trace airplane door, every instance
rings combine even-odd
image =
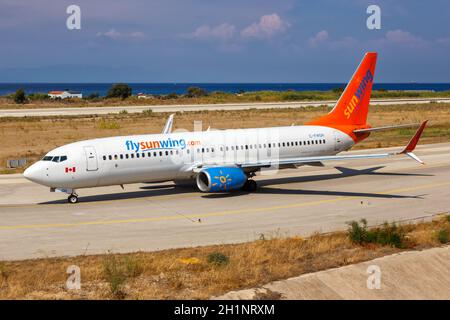
[[[87,171],[97,171],[98,169],[98,162],[95,148],[92,146],[85,146],[84,149],[87,161]]]
[[[335,142],[334,151],[339,151],[340,149],[340,147],[342,143],[342,137],[339,133],[335,131],[334,134]]]

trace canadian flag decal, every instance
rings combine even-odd
[[[75,173],[76,171],[76,167],[65,167],[65,173]]]

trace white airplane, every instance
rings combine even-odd
[[[55,149],[46,154],[42,159],[24,171],[25,178],[42,185],[49,187],[51,191],[67,192],[69,204],[78,202],[77,189],[104,186],[129,184],[134,183],[190,180],[196,183],[199,190],[203,192],[231,191],[241,189],[248,191],[255,191],[257,186],[252,177],[264,168],[290,168],[305,165],[323,165],[322,162],[333,160],[354,160],[368,158],[382,158],[404,154],[419,162],[424,163],[412,153],[428,121],[423,122],[406,147],[399,152],[355,155],[338,155],[369,136],[374,131],[403,127],[412,125],[391,126],[372,128],[366,123],[377,55],[367,52],[332,111],[320,118],[300,126],[296,126],[187,132],[172,133],[173,114],[169,118],[162,134],[138,135],[103,138],[75,142]]]

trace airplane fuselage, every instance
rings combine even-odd
[[[232,166],[236,163],[256,161],[260,159],[283,159],[299,157],[334,155],[352,147],[354,142],[350,136],[339,130],[323,126],[304,126],[273,127],[265,128],[218,130],[195,132],[182,132],[162,134],[136,135],[94,139],[76,142],[52,150],[42,159],[26,170],[27,179],[52,188],[74,189],[145,182],[194,179],[195,175],[191,169],[193,165],[200,167],[217,165]]]

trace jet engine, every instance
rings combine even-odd
[[[242,188],[247,181],[247,177],[241,168],[235,167],[211,167],[201,170],[198,174],[196,180],[197,186],[201,191],[206,192],[219,192],[235,190]]]

